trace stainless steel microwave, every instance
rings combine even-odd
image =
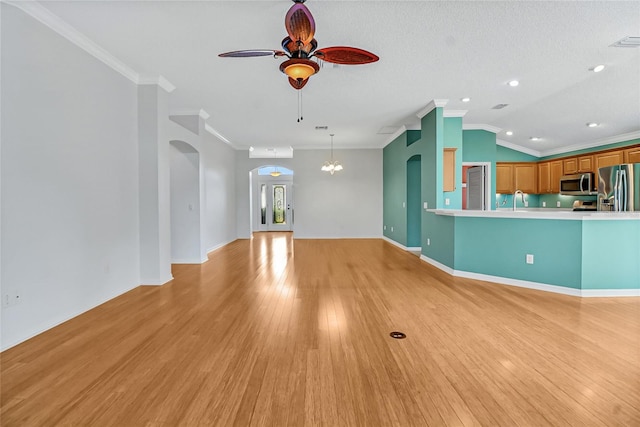
[[[581,173],[583,174],[567,175],[560,178],[560,194],[567,195],[586,195],[595,194],[593,187],[593,173]]]

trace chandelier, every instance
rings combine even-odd
[[[325,161],[321,169],[322,171],[329,172],[332,176],[335,172],[343,170],[343,166],[336,160],[334,162],[333,153],[333,140],[334,134],[330,134],[331,138],[331,160],[329,161]]]

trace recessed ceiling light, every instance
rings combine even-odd
[[[468,97],[461,98],[461,101],[464,102],[469,102],[470,100],[470,98],[469,97]]]
[[[519,81],[517,80],[513,80],[508,82],[508,85],[512,87],[515,87],[519,85]]]
[[[596,127],[600,126],[599,125],[599,124],[594,122],[590,122],[586,124],[587,126],[591,128]]]
[[[596,73],[601,71],[604,70],[605,66],[606,65],[598,65],[590,69],[591,71],[596,72]]]
[[[511,131],[506,131],[506,133],[505,131],[506,135],[511,136],[513,135],[513,132]]]
[[[533,141],[538,141],[542,138],[538,137],[530,137],[530,140]]]

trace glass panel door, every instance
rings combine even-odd
[[[290,195],[291,184],[287,183],[272,183],[267,184],[268,190],[267,202],[269,213],[266,218],[268,223],[266,228],[270,231],[292,231],[292,224],[291,193]]]

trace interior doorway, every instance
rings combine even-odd
[[[251,201],[252,231],[293,231],[294,219],[294,202],[293,171],[279,166],[265,166],[251,172]]]
[[[462,197],[462,208],[468,210],[490,210],[491,191],[490,163],[485,162],[481,163],[477,163],[463,162],[462,166],[463,170]]]

